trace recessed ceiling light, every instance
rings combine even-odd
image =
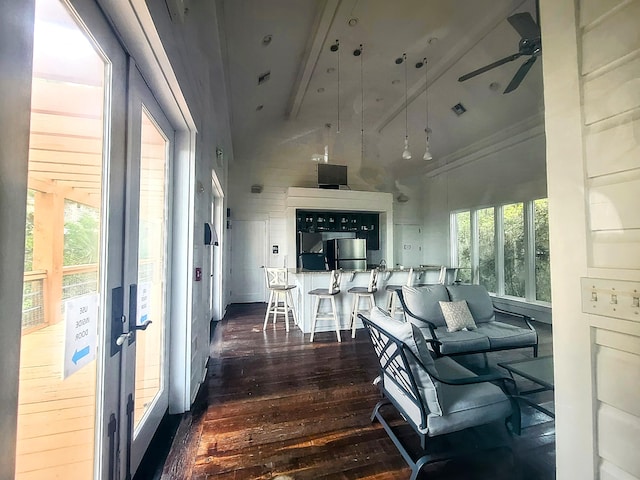
[[[348,22],[347,22],[350,27],[355,27],[358,23],[358,19],[355,17],[353,17],[349,19]]]
[[[400,80],[399,79],[395,79],[391,81],[392,85],[396,85],[400,83]]]
[[[263,110],[264,106],[264,105],[261,104],[256,107],[256,111],[260,111]]]
[[[439,38],[437,37],[432,37],[428,39],[427,42],[430,45],[432,45],[438,42],[439,40]]]
[[[319,93],[322,93],[326,90],[322,87],[321,87],[317,89],[318,94]]]
[[[498,91],[500,88],[500,84],[497,82],[492,82],[491,84],[490,82],[489,89],[492,91]]]
[[[268,34],[264,36],[262,40],[262,44],[263,46],[267,46],[271,43],[272,39],[272,35],[270,34]]]
[[[377,102],[382,102],[384,99],[385,98],[379,97],[374,100]]]
[[[334,72],[335,72],[335,68],[333,67],[329,67],[329,69],[328,67],[326,71],[329,75],[330,74]]]

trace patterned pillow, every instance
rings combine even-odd
[[[449,332],[454,332],[464,330],[475,330],[477,327],[469,309],[466,300],[461,301],[447,302],[440,301],[439,303]]]

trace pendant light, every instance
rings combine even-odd
[[[424,57],[423,61],[416,64],[416,68],[420,68],[423,64],[425,68],[425,152],[423,156],[423,160],[428,161],[432,160],[433,157],[430,151],[429,136],[429,128],[428,123],[429,119],[428,108],[428,88],[427,65],[427,59]]]
[[[361,94],[361,166],[364,162],[364,108],[363,69],[363,46],[364,45],[360,44],[358,49],[354,50],[353,55],[360,58],[360,72]]]
[[[396,64],[404,63],[405,77],[405,132],[404,149],[402,153],[402,158],[409,161],[412,157],[411,153],[409,149],[408,128],[408,97],[407,92],[408,86],[407,59],[406,53],[403,53],[402,57],[396,60]]]

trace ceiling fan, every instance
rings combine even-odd
[[[458,81],[462,82],[476,76],[509,62],[513,61],[522,56],[529,56],[530,58],[524,63],[520,67],[503,93],[506,94],[516,89],[523,80],[537,59],[542,53],[541,35],[539,26],[533,19],[529,12],[515,14],[507,18],[512,27],[516,30],[521,37],[519,44],[519,51],[515,53],[490,64],[459,77]]]

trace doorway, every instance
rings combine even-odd
[[[165,322],[169,303],[170,201],[170,178],[174,133],[163,114],[94,1],[36,0],[25,254],[16,467],[16,478],[124,478],[133,474],[168,404],[168,326]]]

